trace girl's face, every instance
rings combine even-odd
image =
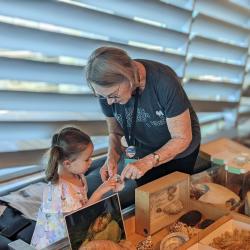
[[[64,167],[70,172],[73,174],[85,174],[89,168],[92,162],[91,156],[93,152],[93,147],[92,143],[89,143],[86,149],[78,154],[77,158],[72,160],[65,160],[63,163]]]

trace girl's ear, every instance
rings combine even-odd
[[[66,167],[64,168],[69,169],[71,165],[71,161],[69,160],[64,160],[63,163],[63,167]]]

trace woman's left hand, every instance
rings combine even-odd
[[[138,179],[140,178],[148,171],[153,167],[151,162],[149,161],[144,160],[143,158],[132,163],[127,164],[123,170],[121,174],[121,179],[123,182],[124,178],[131,179]]]

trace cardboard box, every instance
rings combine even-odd
[[[135,194],[135,229],[136,233],[143,235],[151,235],[156,232],[170,224],[174,222],[178,218],[182,215],[185,210],[189,205],[190,189],[190,180],[189,182],[190,175],[178,172],[175,172],[137,188],[136,187]],[[177,200],[180,200],[184,208],[182,213],[178,213],[175,215],[165,213],[166,209]]]

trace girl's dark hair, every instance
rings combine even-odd
[[[75,160],[80,152],[84,151],[90,143],[92,143],[90,137],[79,129],[74,127],[65,127],[58,132],[53,135],[52,139],[51,148],[49,154],[49,158],[46,170],[45,169],[46,180],[55,183],[58,179],[58,167],[59,163],[67,159]]]

